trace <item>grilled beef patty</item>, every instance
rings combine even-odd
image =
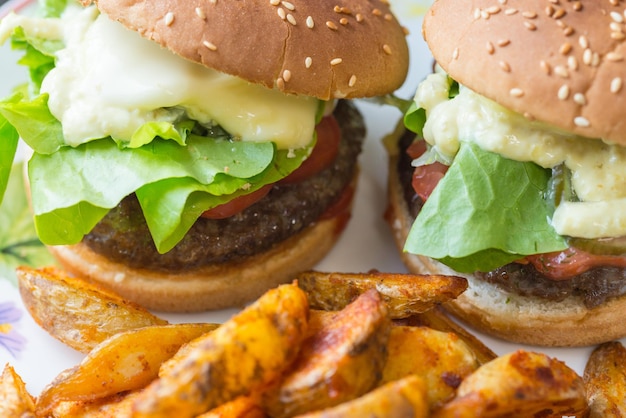
[[[264,198],[237,214],[225,219],[213,219],[199,218],[182,241],[166,254],[159,254],[156,250],[136,197],[132,195],[127,197],[115,208],[109,212],[83,240],[91,249],[115,261],[134,267],[165,271],[184,271],[211,264],[235,261],[265,251],[273,245],[290,237],[317,221],[327,208],[337,201],[352,181],[365,135],[365,128],[362,116],[352,103],[340,100],[334,112],[341,128],[342,139],[335,162],[314,176],[295,184],[276,184]]]
[[[560,301],[570,296],[580,297],[588,309],[602,304],[610,298],[620,296],[626,293],[626,269],[612,266],[604,266],[593,268],[587,271],[564,280],[554,280],[547,277],[540,272],[531,264],[512,263],[489,272],[474,272],[475,277],[493,284],[509,292],[525,296],[532,296],[554,301]],[[400,154],[398,162],[398,170],[404,193],[405,200],[408,206],[410,215],[416,218],[424,203],[415,192],[411,184],[414,169],[411,165],[411,159],[405,152],[408,146],[413,142],[414,134],[407,132],[400,140],[399,146]]]

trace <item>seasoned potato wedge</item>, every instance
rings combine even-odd
[[[370,290],[360,296],[352,303],[334,315],[333,321],[325,321],[322,327],[306,339],[296,362],[289,370],[277,387],[264,394],[264,405],[270,416],[277,418],[292,416],[314,410],[330,407],[360,396],[375,387],[380,378],[387,356],[387,345],[390,328],[390,323],[385,305],[377,291]]]
[[[615,341],[602,344],[593,351],[586,365],[583,377],[590,408],[590,418],[611,418],[626,417],[626,348],[619,342]]]
[[[69,346],[81,352],[86,353],[110,336],[123,331],[151,325],[162,325],[168,323],[143,308],[122,298],[118,295],[101,287],[81,279],[70,277],[56,267],[37,269],[25,266],[17,268],[16,272],[19,282],[19,290],[24,303],[32,317],[40,326],[54,337]]]
[[[474,353],[456,334],[439,331],[424,327],[394,326],[391,330],[388,346],[389,356],[384,368],[382,383],[398,380],[409,375],[417,375],[426,382],[428,403],[432,409],[453,397],[462,380],[477,369],[479,365]]]
[[[465,329],[450,318],[440,306],[430,310],[408,318],[399,323],[411,326],[425,326],[437,330],[447,332],[452,332],[458,335],[474,352],[480,364],[484,364],[496,358],[496,354],[481,341]]]
[[[196,417],[197,418],[266,418],[267,416],[260,404],[260,399],[256,396],[241,396],[231,401],[223,404],[207,412]]]
[[[112,395],[107,397],[89,401],[89,400],[82,401],[76,400],[59,402],[48,415],[37,415],[40,417],[44,416],[54,418],[131,418],[133,415],[132,407],[134,400],[141,392],[140,391],[126,392]]]
[[[468,417],[478,418],[493,417],[584,417],[587,411],[587,402],[582,378],[563,363],[544,354],[519,350],[497,358],[482,366],[462,382],[458,389],[456,397],[433,413],[433,418],[455,417],[459,418]]]
[[[426,385],[418,376],[408,376],[402,379],[390,382],[358,398],[325,410],[313,412],[298,416],[301,418],[386,418],[391,417],[398,418],[402,417],[411,418],[426,418],[429,414],[429,409],[426,397]]]
[[[194,417],[240,396],[245,395],[278,379],[295,358],[306,332],[308,320],[308,304],[304,292],[294,285],[282,285],[265,293],[256,301],[212,332],[201,337],[200,341],[192,342],[193,346],[174,366],[170,366],[138,396],[133,405],[134,414],[138,417]]]
[[[373,272],[367,273],[327,273],[312,271],[308,271],[298,275],[297,280],[299,286],[307,293],[311,307],[315,309],[331,310],[340,310],[351,302],[359,295],[370,289],[378,290],[386,304],[391,318],[403,318],[418,313],[426,311],[439,304],[455,298],[467,288],[467,282],[465,278],[450,276],[401,274]]]
[[[35,417],[35,405],[33,397],[29,394],[22,379],[15,371],[13,367],[8,364],[4,367],[0,380],[0,417],[15,417],[24,418]]]
[[[218,327],[214,324],[175,324],[145,327],[116,334],[93,349],[79,365],[63,372],[43,390],[37,401],[38,412],[46,414],[57,404],[62,401],[88,401],[106,397],[120,392],[139,389],[145,386],[155,379],[162,363],[172,357],[182,345]]]

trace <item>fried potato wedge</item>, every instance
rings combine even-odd
[[[425,326],[437,330],[445,332],[452,332],[458,335],[474,352],[481,365],[489,362],[498,356],[481,341],[472,334],[452,320],[440,306],[430,310],[408,318],[398,323],[410,326]]]
[[[23,266],[16,269],[20,293],[26,307],[35,321],[52,336],[69,346],[85,354],[110,336],[123,331],[151,325],[162,325],[168,322],[157,317],[142,307],[126,300],[118,295],[99,286],[78,278],[70,277],[58,268],[52,267],[37,269]]]
[[[0,380],[0,417],[17,417],[24,418],[35,417],[35,403],[33,397],[29,394],[23,381],[16,372],[13,367],[8,364],[4,367]]]
[[[260,399],[256,396],[240,396],[240,397],[219,406],[207,412],[196,417],[197,418],[267,418],[266,413],[260,405]]]
[[[134,400],[141,392],[140,391],[126,392],[112,395],[107,397],[94,400],[74,401],[63,401],[56,405],[49,415],[37,415],[40,416],[55,418],[129,418],[133,417],[132,407]]]
[[[583,377],[590,409],[589,418],[611,418],[626,417],[626,349],[620,342],[614,341],[599,345],[590,355],[585,368]]]
[[[408,376],[402,379],[390,382],[358,398],[324,410],[300,415],[299,418],[361,418],[365,417],[374,418],[399,417],[414,418],[425,418],[429,416],[429,409],[426,397],[426,384],[417,376]]]
[[[476,370],[480,365],[473,351],[455,333],[438,331],[427,327],[418,327],[396,326],[391,329],[388,346],[389,355],[383,371],[382,384],[397,380],[410,375],[417,375],[423,379],[428,389],[427,393],[428,405],[433,409],[453,397],[462,380]]]
[[[287,417],[333,406],[357,398],[375,387],[381,376],[387,356],[387,345],[390,328],[390,322],[385,304],[377,291],[371,290],[361,295],[344,309],[336,313],[331,321],[324,321],[321,328],[305,340],[301,351],[295,363],[282,379],[278,386],[267,391],[263,397],[263,404],[269,415],[275,418]]]
[[[305,293],[295,285],[282,285],[265,293],[256,301],[212,332],[201,337],[200,341],[192,342],[193,348],[173,366],[169,365],[166,373],[162,373],[138,396],[133,405],[134,417],[193,417],[234,399],[252,392],[278,379],[295,358],[306,333],[308,321],[308,304]]]
[[[452,276],[434,275],[418,275],[374,272],[366,273],[326,273],[314,271],[308,271],[297,275],[298,285],[307,293],[311,307],[317,309],[336,311],[342,309],[351,302],[359,295],[370,289],[375,289],[380,293],[388,308],[391,319],[408,317],[413,314],[424,312],[439,304],[455,298],[467,289],[467,282],[464,278]]]
[[[53,409],[55,405],[62,401],[88,401],[106,397],[121,392],[139,389],[147,385],[157,377],[160,366],[177,352],[181,346],[198,337],[216,329],[219,325],[199,323],[201,324],[176,324],[144,327],[116,334],[94,348],[79,365],[61,373],[41,393],[37,402],[37,410],[44,415]]]
[[[430,415],[434,418],[454,417],[458,418],[515,417],[584,417],[588,411],[583,379],[563,363],[544,354],[520,350],[497,358],[481,367],[462,382],[457,391],[457,396]]]

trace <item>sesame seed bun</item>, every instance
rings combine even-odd
[[[595,2],[566,1],[560,2],[548,2],[537,0],[499,2],[491,0],[479,0],[472,2],[460,2],[452,0],[440,0],[435,2],[425,17],[423,29],[424,36],[436,60],[449,75],[463,85],[519,113],[589,138],[600,138],[626,146],[626,119],[623,114],[626,107],[626,19],[623,5],[618,1]]]
[[[471,275],[459,273],[428,257],[411,254],[403,251],[404,244],[414,220],[410,214],[404,195],[398,173],[398,154],[397,141],[390,141],[386,144],[389,152],[388,199],[389,204],[385,216],[389,224],[398,250],[404,264],[410,272],[417,274],[426,274],[451,275],[465,277],[468,281],[468,289],[456,299],[445,304],[444,308],[475,329],[485,333],[508,341],[539,346],[582,346],[591,345],[623,337],[626,333],[626,321],[621,320],[622,314],[626,308],[626,296],[615,298],[593,309],[587,309],[581,299],[571,296],[560,302],[549,301],[531,297],[525,297],[507,292],[491,284],[475,278]]]
[[[248,258],[242,262],[219,264],[174,274],[146,269],[134,268],[111,260],[93,251],[83,243],[67,246],[50,246],[49,249],[67,272],[102,284],[116,292],[125,298],[152,310],[167,312],[193,312],[234,307],[241,307],[246,303],[259,297],[268,289],[290,281],[299,272],[313,268],[332,248],[346,225],[345,218],[341,216],[319,221],[297,234],[262,253]]]
[[[96,4],[103,13],[185,58],[215,69],[270,88],[277,87],[285,92],[313,96],[321,99],[367,97],[385,94],[395,90],[404,82],[408,68],[408,50],[405,31],[391,13],[387,1],[346,0],[339,4],[333,0],[306,1],[254,0],[189,2],[147,2],[139,0],[97,0]]]

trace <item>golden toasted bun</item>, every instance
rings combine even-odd
[[[455,300],[445,304],[444,308],[475,329],[505,340],[520,343],[543,346],[582,346],[596,344],[626,336],[626,321],[621,320],[626,308],[626,297],[616,298],[594,309],[587,309],[580,299],[572,297],[560,302],[547,301],[537,298],[525,297],[507,292],[493,285],[477,279],[470,275],[461,274],[430,258],[411,254],[402,251],[413,221],[409,213],[398,176],[398,154],[397,145],[393,146],[390,140],[387,146],[390,152],[388,187],[389,206],[386,213],[386,218],[392,230],[397,247],[403,262],[410,272],[418,274],[439,274],[465,277],[468,281],[468,289]]]
[[[626,119],[623,112],[626,107],[626,22],[622,2],[597,2],[525,0],[510,1],[505,4],[492,0],[480,0],[469,2],[450,0],[437,0],[424,18],[423,33],[435,59],[450,76],[462,84],[512,110],[571,132],[591,138],[601,138],[626,146]]]
[[[340,2],[333,0],[317,0],[313,1],[293,0],[184,1],[96,0],[97,7],[108,16],[185,58],[215,69],[271,88],[277,87],[287,93],[301,94],[326,99],[376,96],[396,90],[404,81],[408,68],[408,47],[406,41],[406,32],[391,13],[387,1],[375,0],[347,0]]]
[[[82,243],[69,246],[50,246],[49,249],[67,271],[76,276],[89,279],[104,285],[122,296],[151,310],[169,312],[192,312],[233,307],[242,307],[245,303],[256,299],[268,289],[290,281],[298,272],[310,269],[330,251],[344,228],[346,219],[342,215],[319,221],[293,237],[273,247],[269,251],[247,258],[244,262],[216,265],[181,273],[167,273],[134,268],[112,261],[93,251]]]

